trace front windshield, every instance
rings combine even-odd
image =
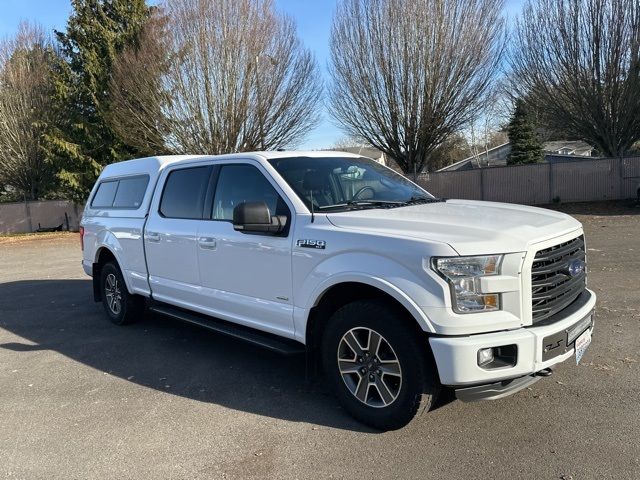
[[[415,203],[424,203],[436,200],[433,196],[393,171],[368,158],[360,157],[353,158],[329,157],[321,158],[301,157],[271,159],[270,162],[273,166],[309,208],[318,211],[335,211],[366,208],[391,208],[395,206],[404,206]]]

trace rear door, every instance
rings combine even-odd
[[[209,219],[202,222],[198,231],[198,254],[203,304],[211,315],[288,337],[293,337],[293,307],[291,274],[292,234],[293,209],[279,189],[257,162],[216,164],[214,195],[206,215]],[[265,201],[272,215],[286,216],[288,229],[279,235],[244,233],[233,229],[233,210],[240,202]]]
[[[174,167],[166,170],[160,179],[159,185],[163,185],[161,195],[153,200],[145,230],[144,241],[152,298],[186,308],[190,308],[197,305],[199,298],[200,271],[198,265],[197,232],[199,223],[202,221],[206,194],[210,181],[212,166],[199,166]]]

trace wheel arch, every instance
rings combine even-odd
[[[100,286],[100,280],[102,267],[108,262],[113,261],[117,264],[118,268],[122,271],[122,266],[117,256],[109,246],[103,244],[97,248],[92,266],[92,280],[94,301],[99,303],[102,299],[102,292]],[[131,292],[127,277],[123,271],[123,276],[128,292]]]
[[[304,329],[304,342],[307,346],[308,356],[308,368],[315,374],[319,373],[320,369],[318,354],[324,326],[334,312],[343,306],[354,301],[372,299],[385,301],[397,311],[404,324],[413,329],[416,335],[425,337],[425,347],[429,349],[427,335],[431,328],[431,324],[422,311],[402,292],[383,280],[369,277],[339,281],[325,287],[317,297],[312,308],[308,312]]]
[[[103,265],[109,261],[114,260],[117,262],[117,257],[107,246],[102,246],[97,249],[95,257],[94,263],[98,264]]]

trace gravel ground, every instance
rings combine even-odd
[[[50,479],[91,478],[498,478],[572,479],[595,478],[640,478],[640,208],[618,204],[561,206],[584,222],[588,246],[590,285],[599,296],[595,337],[580,367],[570,360],[557,369],[554,375],[515,395],[499,401],[468,404],[452,400],[398,432],[378,433],[352,420],[320,385],[307,384],[301,358],[286,358],[163,318],[150,318],[129,327],[115,327],[106,320],[100,306],[91,302],[91,283],[81,270],[78,235],[0,238],[0,478]]]

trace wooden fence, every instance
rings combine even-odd
[[[465,171],[437,172],[419,176],[418,183],[436,196],[447,198],[458,198],[526,204],[549,204],[555,201],[568,202],[582,202],[636,198],[640,193],[640,157],[611,158],[588,160],[584,159],[567,162],[484,168]]]
[[[73,202],[61,200],[49,200],[45,201],[24,202],[6,203],[0,203],[0,234],[7,233],[24,233],[36,231],[39,227],[48,228],[57,227],[61,225],[63,230],[67,230],[77,231],[79,226],[79,222],[82,211],[82,207],[75,204]]]

